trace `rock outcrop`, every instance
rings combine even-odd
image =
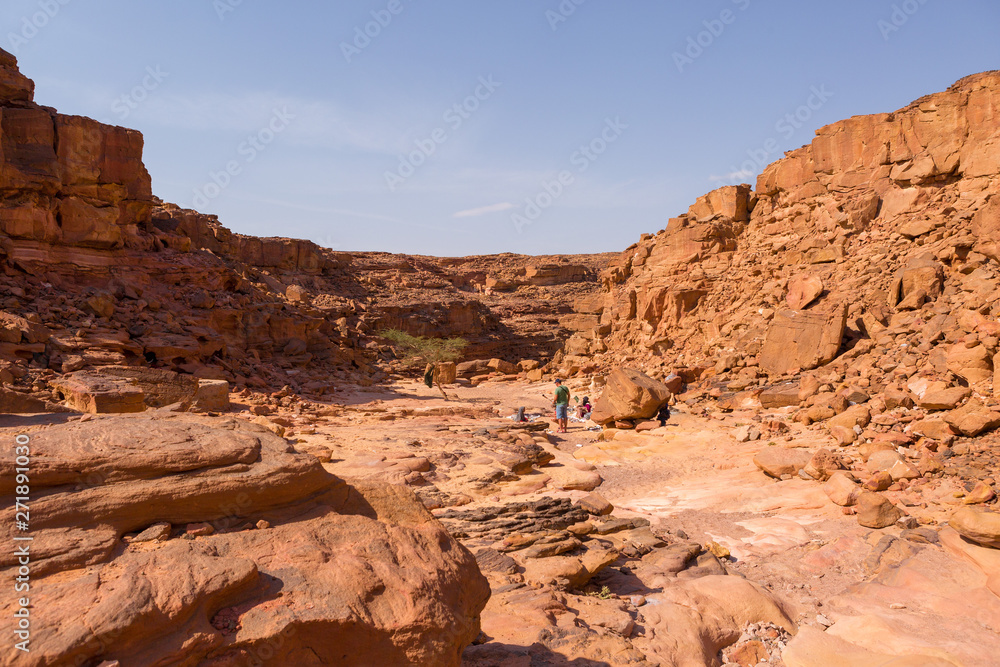
[[[66,665],[118,660],[121,664],[177,663],[256,664],[458,664],[461,651],[479,634],[479,615],[490,593],[472,555],[452,539],[408,490],[376,484],[351,486],[326,472],[315,457],[294,452],[286,441],[263,428],[242,421],[160,415],[106,418],[46,428],[32,434],[32,604],[47,610],[35,624],[28,665]],[[14,473],[8,468],[0,494],[12,528]],[[6,553],[0,565],[8,575],[17,567],[17,559]]]
[[[671,393],[665,384],[633,369],[617,369],[611,373],[601,397],[594,405],[591,418],[595,423],[603,425],[618,421],[649,419],[669,400]]]
[[[966,507],[957,511],[950,522],[951,527],[964,537],[982,545],[1000,549],[1000,514],[993,512],[985,512]]]
[[[840,414],[811,403],[823,384],[852,403],[866,404],[880,429],[901,423],[887,413],[906,403],[919,421],[930,411],[963,408],[946,420],[955,433],[980,434],[996,427],[995,358],[1000,350],[1000,274],[997,269],[1000,220],[1000,135],[994,112],[1000,101],[1000,72],[989,72],[962,79],[947,91],[925,97],[897,112],[855,117],[820,129],[813,141],[766,168],[755,185],[726,186],[707,195],[656,235],[646,234],[602,273],[604,293],[578,305],[578,312],[597,319],[589,344],[567,343],[564,368],[609,370],[626,364],[659,378],[676,371],[689,385],[682,399],[717,398],[723,407],[759,400],[766,407],[775,407],[773,387],[789,387],[787,405],[802,405],[812,423]],[[961,405],[972,392],[984,399],[980,407]],[[837,426],[840,440],[852,440],[861,434]]]
[[[847,319],[847,307],[843,306],[830,313],[783,311],[776,313],[768,329],[759,357],[759,365],[764,371],[776,375],[782,375],[803,370],[811,370],[830,362],[837,356],[843,337]]]
[[[58,112],[33,102],[33,84],[18,71],[15,57],[0,51],[0,260],[6,275],[0,290],[0,382],[25,398],[5,401],[8,406],[29,410],[68,398],[73,408],[101,412],[94,404],[118,387],[132,391],[108,367],[144,367],[230,383],[235,390],[289,389],[321,397],[346,384],[372,385],[401,367],[378,332],[393,327],[416,335],[467,338],[470,357],[549,361],[576,328],[559,320],[572,312],[570,304],[597,291],[599,272],[612,255],[567,257],[505,255],[448,259],[371,253],[337,253],[305,240],[253,237],[230,232],[217,218],[162,202],[152,195],[150,178],[143,164],[141,133]],[[119,403],[129,411],[153,404],[147,393]],[[79,370],[89,375],[62,379]]]
[[[145,246],[139,235],[139,227],[149,222],[153,203],[150,178],[141,161],[143,142],[141,134],[132,130],[104,125],[87,118],[63,115],[33,103],[33,85],[17,70],[15,59],[4,51],[0,56],[0,144],[3,158],[0,168],[0,231],[16,243],[4,243],[3,247],[13,261],[37,257],[41,244],[105,250]]]

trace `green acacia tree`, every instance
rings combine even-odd
[[[398,357],[405,360],[421,361],[433,367],[440,363],[459,359],[463,351],[468,345],[468,341],[460,337],[448,338],[433,338],[421,336],[415,336],[400,330],[391,329],[380,332],[380,336],[391,343]],[[435,378],[434,383],[445,398],[449,398],[441,385]]]

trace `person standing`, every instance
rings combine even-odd
[[[665,403],[659,410],[656,416],[656,419],[659,420],[660,427],[666,427],[666,422],[670,419],[671,413],[669,403]]]
[[[570,402],[570,390],[564,385],[560,379],[555,379],[556,390],[555,390],[553,404],[556,410],[556,419],[559,427],[557,433],[568,433],[568,410]]]

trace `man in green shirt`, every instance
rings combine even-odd
[[[553,403],[556,410],[556,418],[559,427],[557,433],[568,433],[568,409],[570,402],[570,390],[564,385],[560,379],[555,379],[556,386]]]

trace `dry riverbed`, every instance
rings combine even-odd
[[[329,405],[286,405],[265,418],[282,426],[300,448],[328,460],[327,469],[346,480],[379,479],[410,487],[476,557],[494,592],[483,616],[483,635],[465,654],[466,665],[617,664],[683,665],[760,664],[827,667],[831,665],[991,665],[1000,653],[1000,552],[962,539],[946,522],[961,502],[947,477],[886,496],[913,517],[910,530],[899,524],[878,531],[860,526],[852,511],[832,503],[822,483],[798,476],[779,481],[762,473],[753,457],[768,446],[812,452],[833,445],[822,433],[791,423],[779,436],[739,444],[732,433],[753,419],[752,413],[705,414],[682,407],[665,427],[642,433],[592,431],[590,423],[572,423],[569,434],[517,428],[509,417],[519,407],[548,416],[550,385],[500,382],[448,388],[449,400],[415,382],[401,382],[378,393],[342,393]],[[595,492],[615,508],[602,516]],[[588,394],[589,387],[577,386],[573,394]]]

